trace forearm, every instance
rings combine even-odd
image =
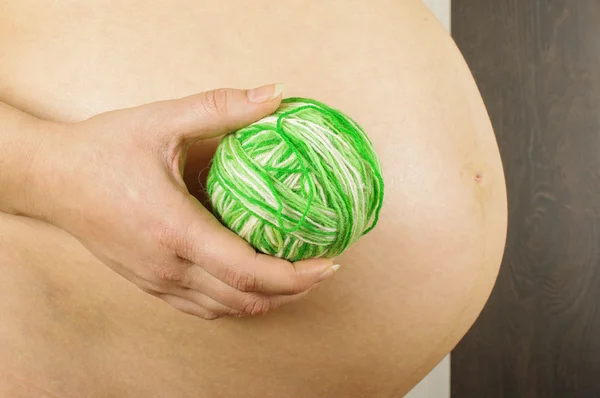
[[[35,176],[35,164],[44,153],[43,148],[45,140],[44,129],[53,123],[43,121],[4,103],[0,101],[0,212],[20,215],[37,216],[37,204],[33,194],[36,190],[35,183],[39,180],[39,176]]]

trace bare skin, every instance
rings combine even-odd
[[[336,260],[343,268],[303,299],[261,317],[207,321],[183,313],[141,290],[100,261],[69,233],[41,221],[5,214],[0,215],[0,293],[0,395],[15,397],[234,397],[401,397],[457,343],[479,313],[493,285],[502,256],[506,229],[506,203],[502,168],[493,133],[478,91],[457,49],[420,1],[350,1],[277,3],[259,0],[250,9],[233,0],[214,2],[128,2],[126,6],[87,1],[85,6],[54,2],[51,9],[34,2],[13,2],[0,13],[0,100],[39,117],[60,122],[77,122],[102,112],[192,94],[219,87],[252,87],[275,81],[286,82],[286,96],[311,96],[347,112],[367,130],[381,159],[386,183],[386,198],[379,226]],[[214,143],[196,145],[189,151],[185,179],[190,192],[202,196],[195,177],[205,167]]]
[[[188,192],[182,176],[188,147],[247,125],[273,112],[280,104],[282,85],[271,84],[250,90],[218,89],[174,100],[156,102],[142,106],[104,113],[78,123],[49,122],[0,103],[0,146],[5,151],[0,161],[0,212],[42,220],[68,232],[106,265],[145,291],[162,299],[184,312],[209,320],[225,316],[259,315],[301,298],[320,282],[333,275],[339,267],[327,259],[309,259],[293,263],[257,252],[246,242],[223,226]]]

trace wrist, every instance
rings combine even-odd
[[[61,183],[64,177],[59,166],[68,161],[62,152],[60,144],[66,130],[65,124],[39,120],[32,128],[31,137],[36,140],[31,145],[31,157],[24,171],[24,176],[27,186],[23,193],[22,214],[37,219],[52,222],[53,204],[60,201],[63,194],[61,187]]]
[[[49,162],[53,153],[52,148],[48,145],[51,137],[61,125],[36,118],[0,103],[0,115],[4,120],[3,125],[4,131],[0,132],[0,146],[3,152],[0,158],[0,211],[12,214],[40,218],[44,217],[43,203],[51,193],[44,193],[42,186],[44,169],[43,165]]]

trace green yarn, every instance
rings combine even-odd
[[[293,261],[316,257],[333,257],[338,255],[376,225],[383,200],[383,182],[380,164],[370,141],[362,129],[346,115],[315,100],[302,98],[285,98],[274,114],[224,137],[217,150],[207,181],[207,189],[214,211],[223,224],[246,240],[258,251]]]

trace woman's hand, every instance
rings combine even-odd
[[[180,99],[153,103],[148,105],[105,113],[73,125],[62,125],[57,133],[52,135],[38,152],[32,172],[37,216],[70,232],[104,263],[145,291],[161,298],[180,310],[207,319],[228,315],[260,314],[301,297],[318,282],[331,275],[337,268],[329,260],[317,259],[292,263],[255,252],[246,242],[224,227],[188,192],[182,178],[187,148],[191,143],[224,134],[247,125],[273,112],[279,106],[281,90],[280,85],[269,85],[250,91],[227,89],[212,91]]]

